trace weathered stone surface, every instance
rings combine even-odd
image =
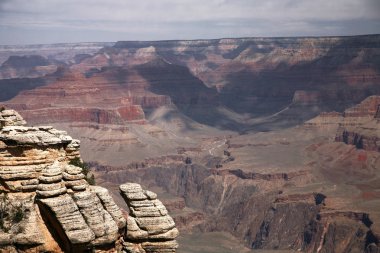
[[[44,183],[51,183],[60,182],[62,180],[63,176],[59,174],[60,175],[50,176],[51,177],[45,176],[41,176],[38,178],[39,182]]]
[[[58,162],[56,161],[55,163],[50,166],[46,167],[42,172],[42,176],[48,177],[52,177],[61,175],[62,171],[62,170]]]
[[[153,200],[155,200],[157,198],[157,194],[153,192],[147,190],[146,189],[145,194],[148,198],[148,199]]]
[[[137,244],[129,242],[123,242],[123,248],[125,252],[130,253],[146,253],[146,251],[142,248],[141,244]]]
[[[64,179],[68,181],[75,181],[80,180],[85,178],[84,174],[71,174],[64,172],[62,174]]]
[[[148,191],[144,191],[140,185],[132,183],[128,183],[120,186],[120,190],[128,205],[130,215],[127,217],[127,229],[124,240],[131,243],[125,245],[126,252],[138,252],[142,249],[146,252],[174,252],[178,246],[177,242],[175,240],[179,233],[172,218],[168,214],[166,209],[162,202],[157,199],[157,195],[155,193]],[[135,240],[139,241],[136,245],[132,246]]]
[[[164,205],[159,200],[156,200],[152,201],[152,206],[148,206],[135,207],[131,206],[130,208],[132,216],[133,215],[136,217],[158,217],[167,215],[168,213]]]
[[[130,183],[126,184],[120,185],[120,189],[123,195],[126,199],[130,201],[137,200],[146,200],[147,198],[147,197],[139,184],[133,183]]]
[[[12,242],[12,235],[8,233],[1,233],[0,236],[0,246],[6,245],[10,245]]]
[[[15,145],[30,145],[45,146],[62,144],[71,143],[72,139],[66,132],[62,131],[44,130],[40,130],[39,128],[20,126],[6,126],[2,128],[2,132],[0,135],[0,140],[6,143],[12,143]]]
[[[126,237],[129,239],[133,240],[137,240],[146,239],[149,235],[150,234],[146,231],[141,229],[140,228],[137,224],[135,218],[128,216],[127,219],[127,226]]]
[[[169,252],[175,252],[178,247],[178,243],[176,241],[172,240],[173,241],[157,242],[146,242],[142,243],[142,246],[146,252],[147,253],[151,253],[160,252],[164,253]]]
[[[108,244],[116,241],[119,237],[118,230],[118,226],[112,218],[110,214],[104,209],[99,199],[94,192],[86,191],[84,192],[76,193],[72,196],[79,209],[82,215],[85,219],[87,224],[95,234],[96,240],[91,243],[95,245],[102,244]]]
[[[71,188],[75,186],[83,186],[87,187],[88,185],[87,181],[83,179],[79,179],[81,180],[67,181],[65,181],[65,185],[67,188]]]
[[[175,224],[173,220],[170,216],[162,216],[160,217],[140,217],[136,218],[136,221],[140,228],[147,230],[149,234],[159,234],[167,231],[175,227]]]
[[[68,174],[72,175],[76,175],[78,174],[82,175],[82,168],[75,166],[71,165],[67,165],[65,168],[65,172]]]
[[[22,226],[21,233],[17,233],[13,240],[14,240],[14,243],[22,245],[39,245],[44,243],[45,239],[45,238],[41,230],[39,230],[37,213],[35,209],[37,207],[33,202],[29,201],[23,206],[28,210],[28,212],[25,218],[18,226]]]
[[[81,184],[83,185],[75,185],[71,187],[73,191],[83,191],[87,189],[87,185]]]
[[[16,111],[12,110],[4,110],[0,111],[0,129],[7,126],[22,126],[26,124],[26,123],[20,115]]]
[[[102,204],[107,211],[112,217],[117,224],[120,229],[125,227],[126,225],[126,220],[123,215],[120,209],[109,194],[108,190],[102,187],[96,186],[92,186],[90,187],[91,191],[92,191],[96,193],[102,203]]]
[[[121,210],[116,204],[106,189],[98,186],[90,186],[86,180],[81,168],[68,164],[73,158],[79,158],[79,141],[74,140],[63,131],[57,130],[49,126],[33,127],[22,126],[26,123],[15,111],[3,110],[0,114],[0,177],[2,181],[1,190],[7,191],[13,207],[20,206],[23,213],[20,221],[14,222],[8,219],[5,224],[9,229],[9,234],[0,229],[0,252],[17,252],[19,247],[30,249],[34,252],[81,252],[107,248],[112,251],[121,249],[119,244],[122,239],[124,229],[127,225],[127,234],[132,238],[146,241],[149,237],[154,240],[164,241],[173,239],[178,235],[178,231],[172,228],[174,224],[160,201],[156,199],[157,195],[152,192],[142,190],[141,186],[137,184],[127,185],[121,188],[125,190],[127,197],[133,202],[135,217],[130,216],[128,224]],[[125,251],[131,245],[132,249],[137,248],[145,252],[141,245],[125,243]],[[149,233],[143,230],[139,226],[151,229]],[[160,222],[165,222],[160,227]]]
[[[39,202],[50,211],[55,215],[51,218],[56,220],[60,225],[71,243],[76,244],[90,243],[91,241],[95,239],[95,233],[90,229],[85,220],[80,212],[78,207],[74,201],[69,195],[66,194],[55,198],[40,199]],[[44,214],[48,216],[48,213]]]
[[[41,198],[49,198],[61,195],[67,192],[67,189],[65,188],[60,188],[55,190],[41,191],[37,190],[36,192],[38,197],[39,196]]]
[[[62,175],[61,176],[62,171],[58,162],[55,162],[55,163],[49,166],[48,166],[43,170],[39,179],[40,181],[37,187],[37,196],[41,197],[42,198],[46,198],[58,196],[63,194],[66,193],[67,189],[65,186],[64,182],[61,181]]]

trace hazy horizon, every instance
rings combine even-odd
[[[34,46],[43,45],[74,44],[97,43],[105,43],[128,42],[150,42],[173,41],[194,41],[211,40],[234,39],[246,39],[255,38],[272,39],[279,38],[277,39],[286,38],[322,38],[347,37],[370,36],[380,36],[380,33],[374,33],[372,34],[366,34],[344,35],[335,35],[313,36],[263,36],[241,37],[229,37],[211,38],[207,39],[203,38],[185,39],[169,39],[147,40],[129,40],[107,41],[78,41],[74,42],[70,41],[66,42],[41,43],[37,43],[29,44],[31,43],[21,44],[0,44],[0,46]]]
[[[207,2],[199,0],[184,0],[180,1],[170,0],[151,1],[147,0],[135,1],[115,0],[105,1],[95,0],[65,1],[53,0],[49,1],[37,0],[0,0],[0,45],[9,45],[42,44],[89,42],[142,41],[210,39],[250,37],[295,37],[346,36],[372,34],[380,34],[380,1],[374,0],[337,0],[332,2],[328,0],[269,0],[265,1],[253,0],[211,0]]]

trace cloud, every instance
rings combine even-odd
[[[25,31],[35,32],[37,37],[41,31],[60,31],[64,34],[68,34],[67,40],[72,39],[69,34],[82,30],[82,35],[75,39],[86,40],[86,35],[98,31],[100,40],[106,40],[110,33],[120,33],[118,39],[125,37],[138,36],[132,39],[160,39],[175,38],[180,35],[184,38],[197,38],[209,34],[216,37],[236,36],[271,36],[298,35],[326,35],[346,33],[350,34],[369,33],[380,33],[380,26],[376,27],[380,20],[380,0],[239,0],[106,0],[0,0],[0,43],[4,43],[2,38],[8,34]],[[354,30],[355,27],[366,28],[363,30]],[[356,21],[358,25],[351,26]]]

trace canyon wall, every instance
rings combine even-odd
[[[299,188],[311,182],[304,173],[295,176],[284,173],[281,178],[270,175],[262,175],[256,178],[238,177],[232,170],[219,173],[199,165],[171,164],[160,165],[145,168],[119,171],[112,169],[101,177],[107,181],[116,183],[126,178],[130,178],[145,185],[162,187],[166,191],[183,199],[185,205],[175,205],[175,200],[167,200],[168,205],[175,211],[174,219],[179,226],[180,230],[186,231],[190,229],[194,232],[220,231],[229,232],[244,242],[247,246],[256,249],[300,250],[304,252],[374,252],[378,249],[379,235],[371,229],[371,219],[367,213],[335,210],[324,200],[328,196],[315,192],[305,192],[298,194],[283,193],[288,185],[296,184]],[[191,207],[194,211],[185,210]]]
[[[94,54],[84,57],[78,57],[77,61],[66,65],[67,70],[59,74],[67,76],[60,79],[46,79],[41,85],[45,86],[30,92],[23,92],[18,96],[6,102],[10,106],[26,101],[30,104],[50,104],[57,103],[62,107],[70,107],[72,102],[70,94],[88,92],[92,83],[104,97],[128,99],[133,105],[140,106],[146,111],[173,103],[181,113],[200,123],[220,128],[234,130],[256,129],[267,130],[300,124],[324,111],[336,110],[341,112],[346,108],[372,95],[380,94],[379,85],[379,65],[380,47],[378,34],[369,36],[302,38],[252,38],[186,41],[118,42],[113,46],[104,47]],[[253,123],[255,117],[271,117],[265,122]],[[86,97],[82,101],[82,107],[94,107]],[[52,91],[59,88],[66,91],[67,98]],[[62,80],[73,76],[69,73],[73,73],[77,81]],[[95,104],[101,109],[103,102],[99,101]],[[28,99],[32,97],[40,97],[40,101]],[[247,117],[252,120],[240,120]],[[56,96],[61,96],[58,103]],[[21,90],[28,86],[20,86]]]
[[[140,185],[128,183],[120,186],[121,195],[126,198],[129,214],[118,207],[105,188],[89,185],[86,174],[80,164],[79,141],[71,138],[66,132],[57,130],[49,126],[27,127],[26,123],[18,113],[12,110],[1,109],[0,114],[0,192],[1,196],[0,205],[0,252],[116,252],[135,252],[138,248],[140,253],[151,252],[175,252],[178,245],[174,239],[179,235],[174,222],[167,212],[155,193],[143,190]]]

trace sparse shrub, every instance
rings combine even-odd
[[[82,162],[80,158],[77,157],[73,159],[69,162],[69,164],[82,168],[82,172],[86,177],[86,179],[89,171],[89,169],[86,163]]]
[[[22,221],[25,216],[25,211],[23,203],[18,203],[20,204],[16,205],[8,198],[8,194],[4,191],[0,191],[0,229],[4,231],[4,232],[8,232],[12,227],[16,223],[18,223]]]
[[[94,174],[90,174],[92,175],[88,178],[87,177],[87,182],[91,185],[96,185],[96,183],[95,179]]]
[[[191,164],[192,163],[192,159],[190,157],[186,157],[185,162],[185,164]]]
[[[90,177],[88,175],[90,171],[90,170],[89,166],[85,163],[81,161],[81,159],[77,157],[77,158],[72,159],[69,163],[69,164],[82,168],[82,172],[85,176],[86,181],[91,185],[95,185],[96,184],[94,175],[92,173]]]
[[[24,217],[24,209],[22,205],[15,207],[13,211],[14,211],[12,216],[12,220],[14,223],[18,223],[21,222]]]
[[[7,218],[8,214],[8,206],[9,206],[8,202],[9,202],[7,193],[2,191],[0,193],[1,194],[0,199],[0,228],[4,230],[5,230],[5,219]]]

